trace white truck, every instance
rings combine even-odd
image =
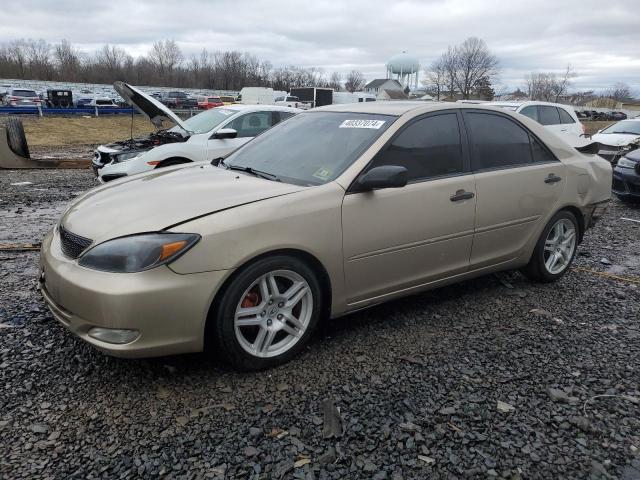
[[[247,105],[256,105],[260,104],[269,105],[274,105],[274,92],[272,88],[262,87],[243,87],[240,92],[238,102]]]

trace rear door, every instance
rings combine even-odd
[[[575,140],[579,139],[582,134],[584,133],[581,125],[575,114],[575,111],[573,111],[573,115],[567,110],[561,107],[557,107],[558,111],[560,115],[561,127],[561,132],[569,139],[571,144],[574,145]]]
[[[385,165],[399,165],[408,169],[409,184],[402,188],[386,189],[363,192],[347,192],[343,204],[343,244],[345,261],[345,275],[349,305],[362,305],[393,293],[445,277],[466,271],[469,263],[475,214],[475,188],[473,176],[469,171],[468,157],[458,114],[454,110],[419,118],[406,125],[377,155],[363,173],[374,167]]]
[[[472,169],[475,173],[477,196],[475,230],[470,262],[470,269],[501,263],[517,258],[522,252],[526,243],[537,230],[541,221],[556,207],[565,185],[565,168],[539,140],[523,126],[510,117],[497,112],[477,111],[465,111],[464,120],[469,137]]]

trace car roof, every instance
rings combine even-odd
[[[526,105],[541,105],[554,106],[563,108],[568,109],[573,109],[574,107],[570,105],[566,105],[552,102],[540,101],[531,101],[496,101],[488,102],[487,105],[501,106],[506,107],[518,107]]]
[[[494,111],[505,113],[505,110],[493,105],[487,104],[477,104],[450,102],[398,101],[378,101],[374,102],[363,102],[348,104],[331,105],[308,110],[309,113],[323,111],[353,113],[361,113],[378,114],[400,116],[408,112],[427,113],[427,112],[450,109],[478,109]]]
[[[259,104],[255,105],[234,104],[230,105],[226,105],[225,107],[220,107],[228,110],[245,111],[283,111],[296,112],[300,112],[303,110],[283,106],[269,105]]]

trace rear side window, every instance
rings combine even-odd
[[[558,108],[559,113],[560,115],[560,119],[562,124],[571,124],[575,123],[575,121],[571,115],[566,111],[562,108]]]
[[[538,118],[537,107],[535,106],[530,105],[522,109],[519,113],[528,117],[532,119],[537,122]]]
[[[556,125],[561,123],[557,107],[549,106],[537,105],[538,113],[538,120],[541,124],[546,126],[551,125]]]
[[[393,140],[391,144],[376,156],[370,168],[385,165],[396,165],[405,167],[408,171],[408,180],[413,181],[446,175],[457,174],[463,172],[463,162],[461,140],[457,116],[454,112],[425,118],[415,121],[407,127]]]
[[[529,133],[513,121],[500,115],[470,112],[465,114],[465,122],[470,135],[472,158],[472,170],[492,169],[532,163],[532,156]]]
[[[537,163],[544,163],[557,161],[555,157],[535,138],[532,136],[530,136],[532,152],[533,157],[533,161]]]

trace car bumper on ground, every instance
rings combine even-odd
[[[613,171],[613,177],[612,192],[619,197],[633,199],[640,199],[640,173],[638,173],[638,169],[615,167]]]
[[[62,253],[59,236],[52,231],[44,239],[41,250],[39,287],[44,299],[55,318],[74,334],[108,354],[120,357],[148,357],[202,351],[204,343],[204,328],[207,315],[215,293],[226,277],[227,271],[219,271],[188,274],[176,274],[167,265],[135,274],[121,274],[96,271],[82,267]],[[129,343],[110,343],[119,336]]]

